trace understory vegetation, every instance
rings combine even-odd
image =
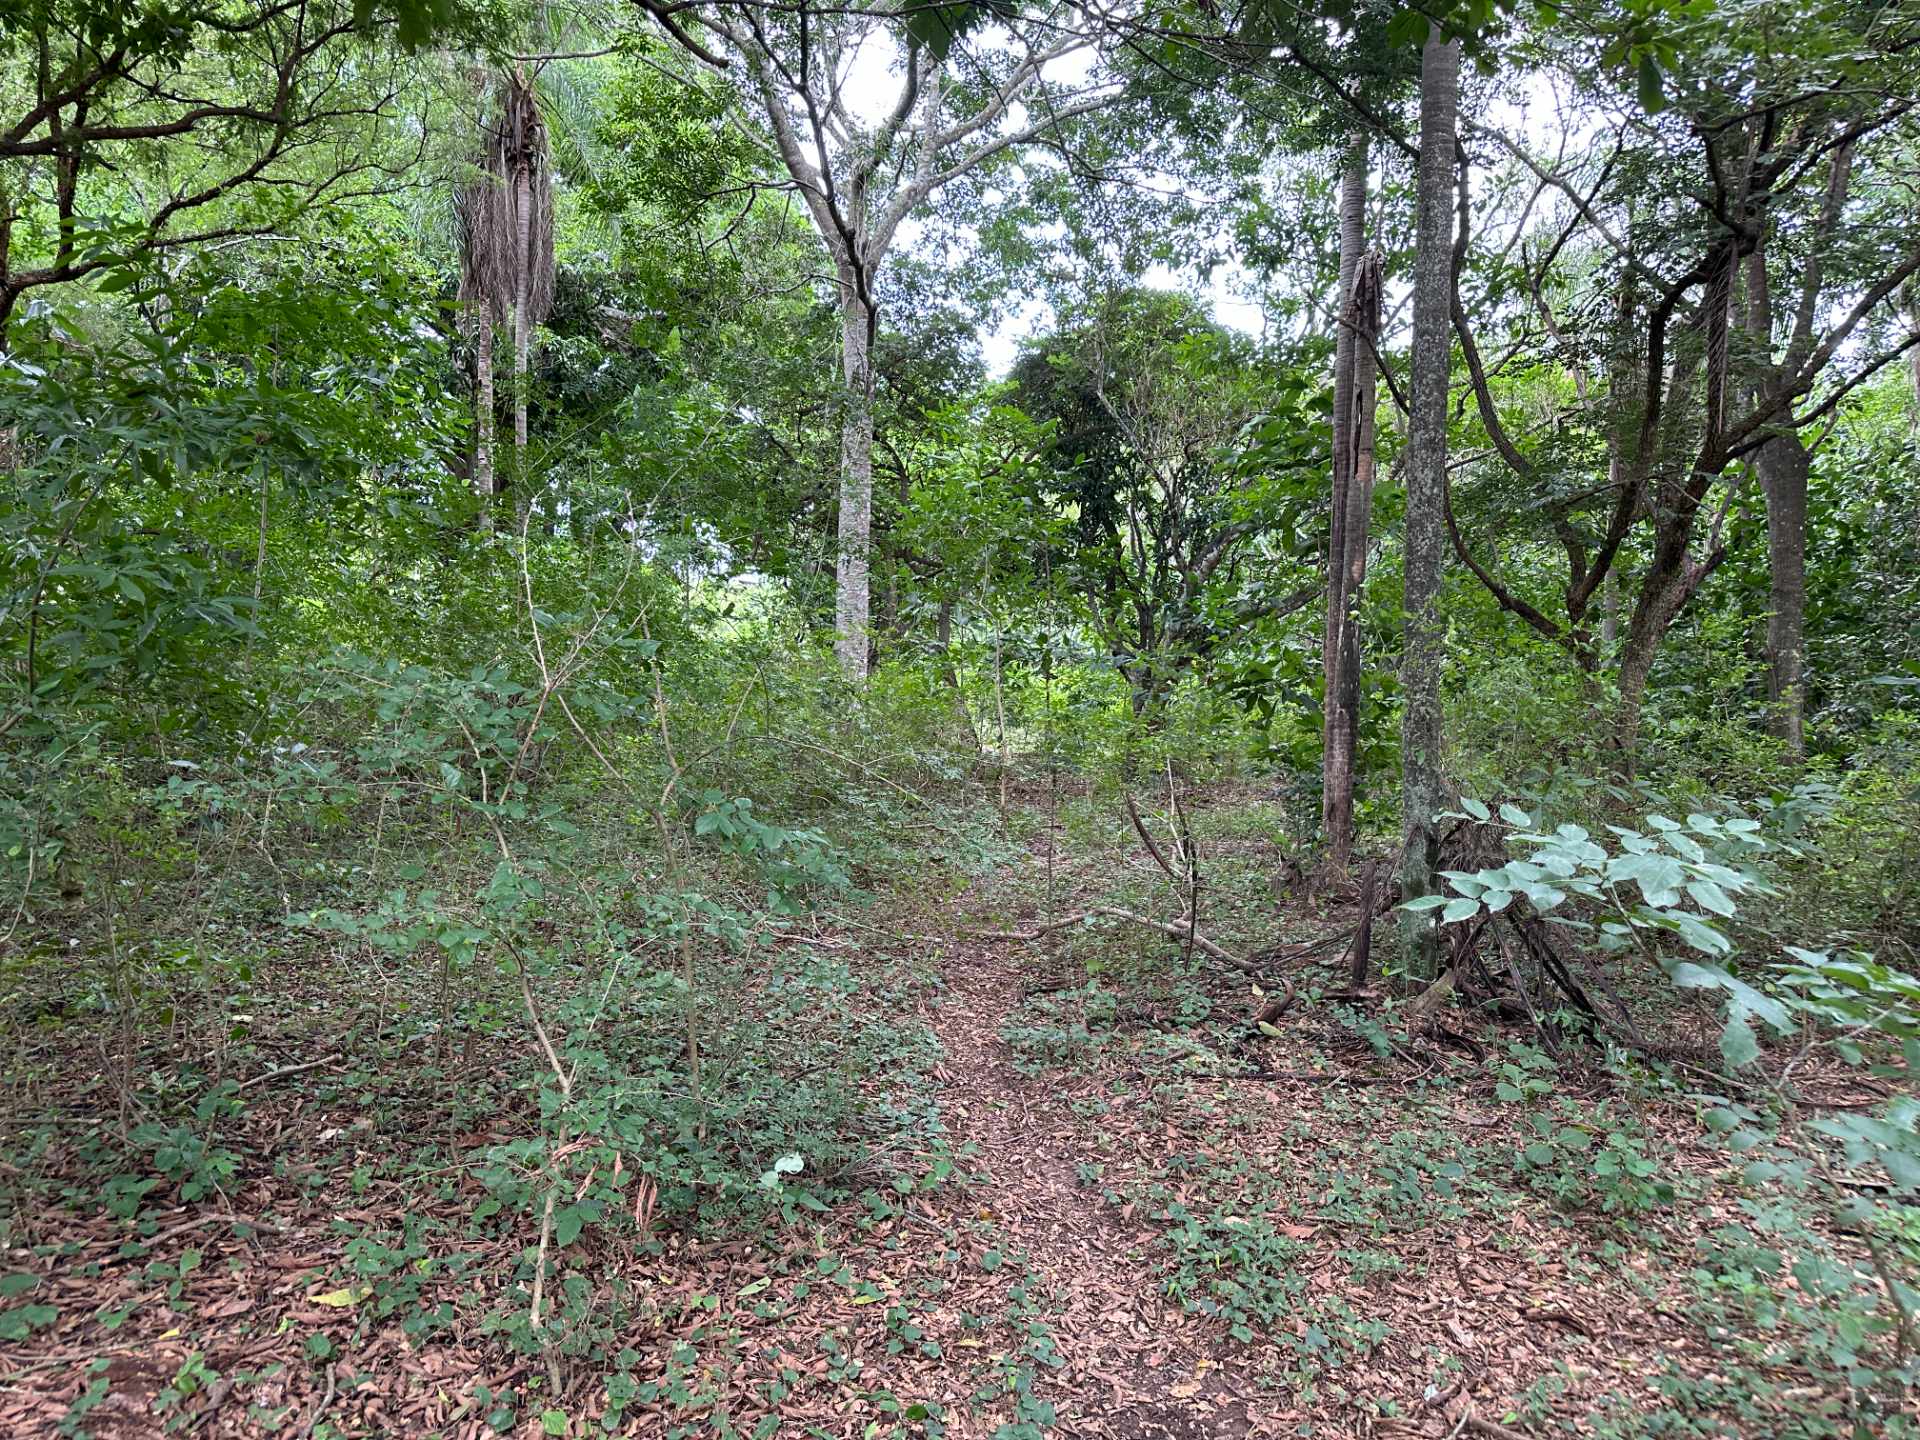
[[[0,14],[0,1015],[0,1433],[25,1436],[1318,1437],[1920,1438],[1920,124],[1920,9],[1910,2],[1209,6],[47,0]]]

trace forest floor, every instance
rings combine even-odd
[[[528,1119],[512,1092],[517,1049],[479,1047],[427,1084],[418,1047],[368,1040],[325,975],[290,968],[278,1004],[284,1033],[249,1052],[260,1080],[222,1134],[237,1170],[209,1195],[100,1185],[108,1047],[76,1026],[21,1032],[34,1075],[0,1167],[10,1205],[0,1288],[0,1435],[594,1435],[783,1436],[1134,1437],[1562,1435],[1831,1437],[1916,1434],[1911,1398],[1854,1388],[1859,1315],[1818,1301],[1780,1270],[1845,1245],[1778,1194],[1750,1189],[1692,1110],[1597,1062],[1579,1074],[1550,1070],[1518,1033],[1475,1021],[1483,1058],[1397,1036],[1333,969],[1295,971],[1301,997],[1270,1035],[1255,1029],[1250,982],[1138,925],[1077,926],[1036,944],[987,938],[1095,903],[1166,912],[1170,898],[1123,825],[1083,809],[1056,825],[1036,818],[1014,856],[953,886],[884,895],[861,916],[809,920],[761,953],[838,957],[897,1043],[857,1079],[864,1093],[926,1106],[932,1140],[866,1156],[864,1190],[756,1236],[649,1226],[645,1245],[597,1230],[556,1257],[589,1302],[550,1365],[511,1346],[500,1321],[531,1258],[536,1223],[479,1209],[478,1157]],[[1242,952],[1340,929],[1352,900],[1275,902],[1273,817],[1245,794],[1200,811],[1209,934]]]

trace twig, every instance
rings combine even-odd
[[[325,1393],[316,1409],[300,1432],[301,1440],[305,1440],[312,1435],[319,1421],[330,1407],[336,1393],[337,1379],[334,1365],[329,1364],[327,1368],[327,1381]]]
[[[344,1059],[342,1052],[334,1052],[317,1060],[272,1069],[239,1084],[236,1088],[236,1093],[267,1082],[289,1075],[323,1067]]]
[[[529,1317],[530,1329],[537,1335],[541,1328],[541,1310],[544,1293],[545,1263],[551,1239],[557,1186],[551,1184],[547,1190],[536,1260],[536,1271],[532,1289]]]
[[[144,1248],[152,1248],[181,1235],[210,1224],[228,1223],[240,1227],[282,1235],[292,1233],[291,1227],[281,1225],[274,1222],[248,1219],[229,1215],[206,1215],[183,1223],[143,1239],[136,1237],[132,1242]]]

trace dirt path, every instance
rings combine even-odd
[[[948,1125],[957,1144],[972,1143],[985,1184],[979,1199],[1007,1234],[1010,1253],[1023,1259],[1051,1303],[1049,1323],[1064,1366],[1045,1377],[1036,1390],[1058,1407],[1058,1433],[1128,1440],[1222,1440],[1254,1433],[1248,1417],[1258,1405],[1228,1352],[1163,1296],[1143,1251],[1149,1236],[1138,1227],[1129,1227],[1101,1203],[1098,1191],[1079,1183],[1079,1166],[1096,1157],[1082,1141],[1083,1121],[1045,1077],[1027,1078],[1012,1067],[999,1031],[1031,978],[991,947],[961,941],[941,965],[947,993],[933,1020],[946,1057],[941,1074],[950,1097]]]

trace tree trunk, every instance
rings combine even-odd
[[[1441,40],[1437,29],[1430,31],[1421,59],[1420,144],[1416,198],[1416,253],[1404,557],[1405,634],[1401,678],[1403,695],[1402,770],[1405,835],[1401,874],[1403,900],[1431,893],[1437,854],[1436,815],[1444,802],[1440,689],[1444,636],[1439,607],[1445,537],[1444,497],[1451,348],[1453,201],[1460,42]],[[1435,930],[1428,916],[1409,916],[1408,937],[1416,974],[1431,979],[1435,968]]]
[[[939,652],[941,677],[950,694],[955,714],[976,752],[984,749],[954,665],[951,652],[951,632],[955,601],[943,598],[939,606],[936,625],[936,645]]]
[[[1766,504],[1770,585],[1770,605],[1766,640],[1771,727],[1796,759],[1804,757],[1804,720],[1805,706],[1804,639],[1806,596],[1806,523],[1810,455],[1796,433],[1788,432],[1771,437],[1755,456]]]
[[[1357,676],[1347,673],[1347,638],[1352,544],[1348,533],[1355,507],[1356,429],[1360,368],[1372,364],[1356,337],[1355,283],[1361,265],[1368,175],[1368,143],[1364,132],[1356,132],[1349,146],[1342,175],[1339,230],[1339,291],[1336,301],[1336,336],[1327,600],[1323,636],[1323,727],[1322,826],[1332,864],[1343,869],[1350,861],[1353,839],[1352,803],[1355,732],[1353,699],[1357,696]]]
[[[529,291],[533,258],[531,177],[523,171],[516,178],[516,237],[517,255],[514,319],[514,384],[513,407],[515,453],[514,481],[522,496],[520,503],[526,503],[527,389],[529,343]]]
[[[855,292],[850,276],[843,278],[843,368],[844,398],[836,576],[836,653],[846,677],[860,685],[868,675],[869,643],[869,565],[872,509],[873,383],[869,351],[871,309]]]
[[[1362,671],[1359,618],[1360,595],[1364,586],[1375,468],[1375,416],[1377,400],[1375,352],[1380,324],[1383,261],[1377,253],[1363,257],[1356,276],[1352,313],[1357,336],[1353,414],[1352,471],[1344,498],[1341,552],[1337,561],[1340,598],[1334,639],[1336,661],[1327,701],[1327,759],[1323,797],[1323,825],[1328,833],[1332,860],[1343,868],[1350,861],[1353,838],[1353,807]]]
[[[1912,417],[1915,430],[1920,431],[1920,344],[1909,351],[1913,391],[1913,404]],[[1910,305],[1910,323],[1914,333],[1920,334],[1920,295]]]
[[[491,527],[492,498],[496,491],[494,463],[494,383],[493,364],[494,320],[492,302],[483,295],[476,303],[474,324],[475,362],[475,459],[473,477],[474,488],[481,499],[481,520],[483,527]]]

